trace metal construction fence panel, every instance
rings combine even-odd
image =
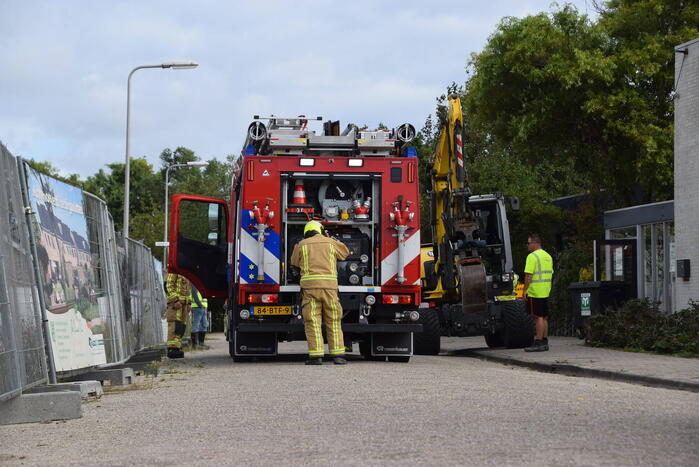
[[[90,249],[93,259],[91,263],[94,271],[96,289],[92,292],[97,303],[103,328],[103,338],[107,364],[124,362],[130,355],[127,339],[126,324],[124,312],[124,304],[119,283],[120,279],[116,265],[116,249],[114,227],[105,202],[89,193],[83,192],[83,201],[85,217],[87,221]]]
[[[104,201],[90,194],[33,169],[24,161],[13,156],[0,143],[0,402],[11,398],[36,385],[55,381],[57,371],[59,377],[68,377],[98,366],[122,363],[142,349],[162,345],[164,338],[162,321],[165,311],[165,295],[163,283],[150,249],[141,243],[130,239],[124,240],[115,231],[114,222]]]
[[[100,259],[97,239],[98,223],[89,223],[87,219],[83,193],[81,189],[53,178],[36,170],[24,163],[23,168],[26,175],[26,198],[32,213],[32,235],[35,239],[37,254],[36,263],[39,268],[41,285],[48,323],[54,364],[57,372],[72,372],[107,363],[104,339],[110,323],[105,320],[105,312],[100,309],[104,301],[100,301],[104,292],[100,275]]]
[[[158,279],[150,249],[141,243],[131,239],[127,239],[128,257],[129,266],[127,271],[128,297],[130,301],[131,317],[131,334],[136,337],[132,343],[135,351],[160,344],[163,340],[162,329],[162,320],[165,309],[165,298],[162,284]]]
[[[24,390],[47,381],[46,359],[42,334],[41,309],[34,274],[29,233],[23,207],[21,183],[17,161],[1,143],[0,145],[0,401],[19,394]]]

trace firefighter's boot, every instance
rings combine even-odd
[[[209,348],[211,347],[206,344],[205,345],[205,340],[206,332],[199,332],[198,335],[199,339],[198,340],[199,348],[206,350],[211,349]]]
[[[184,353],[180,348],[176,347],[168,347],[167,356],[170,359],[175,359],[184,358]]]
[[[308,357],[305,362],[305,365],[322,365],[322,357]]]

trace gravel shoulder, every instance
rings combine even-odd
[[[84,418],[64,422],[0,427],[0,465],[329,465],[597,465],[699,465],[699,396],[694,393],[537,372],[458,355],[413,358],[409,364],[364,361],[353,355],[348,366],[303,366],[303,343],[284,344],[281,350],[290,353],[277,361],[234,364],[227,354],[227,345],[222,335],[215,335],[210,351],[190,353],[184,361],[165,362],[157,379],[139,381],[140,386],[126,390],[108,390],[101,400],[84,404]]]

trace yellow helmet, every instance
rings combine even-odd
[[[314,231],[318,233],[318,234],[322,234],[323,225],[318,222],[313,220],[306,223],[304,229],[304,235],[311,231]]]

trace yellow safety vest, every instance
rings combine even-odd
[[[546,298],[550,296],[553,272],[553,264],[552,257],[541,248],[529,254],[526,261],[525,273],[532,274],[531,282],[527,290],[527,296],[535,298]]]
[[[202,308],[208,308],[208,303],[207,299],[202,297],[201,293],[197,290],[196,293],[197,298],[202,305]],[[193,301],[193,306],[198,304],[196,301]]]

